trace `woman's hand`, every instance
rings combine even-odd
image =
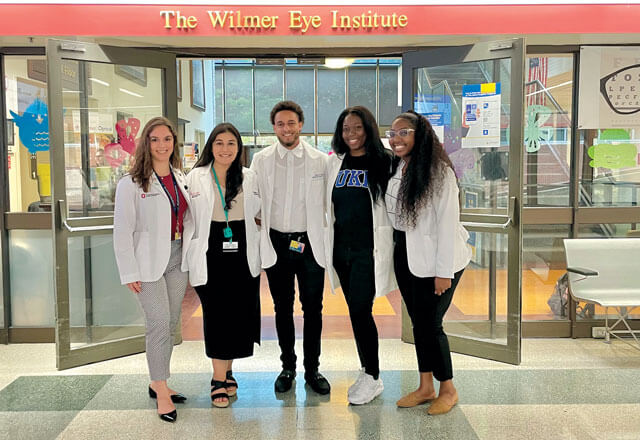
[[[136,282],[127,283],[127,286],[132,292],[137,294],[141,292],[141,283],[140,281],[136,281]]]
[[[435,277],[435,289],[434,293],[439,296],[451,287],[451,279],[447,278],[443,278]]]

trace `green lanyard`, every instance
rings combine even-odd
[[[214,177],[220,196],[221,203],[223,208],[226,220],[227,227],[224,229],[223,233],[225,238],[229,239],[231,243],[233,235],[231,228],[229,226],[228,214],[228,210],[226,206],[225,199],[223,194],[214,168],[212,163],[211,169],[213,173]]]

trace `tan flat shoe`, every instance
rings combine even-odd
[[[434,399],[436,397],[427,398],[423,398],[415,391],[403,397],[396,402],[396,405],[401,408],[408,408],[417,406],[425,403]]]
[[[433,403],[429,408],[427,412],[430,415],[438,415],[448,413],[458,402],[458,397],[457,392],[452,404],[450,404],[440,397],[436,398]]]

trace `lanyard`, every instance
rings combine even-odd
[[[162,180],[154,170],[154,172],[158,180],[169,199],[172,209],[176,219],[176,232],[180,231],[179,230],[179,221],[178,216],[180,207],[180,203],[179,190],[177,185],[176,180],[172,172],[171,173],[172,180],[176,196],[176,200],[174,201],[166,186],[164,184]]]
[[[233,235],[231,228],[229,227],[228,214],[228,209],[226,205],[224,196],[221,189],[221,185],[219,183],[216,172],[212,163],[211,169],[218,189],[220,196],[221,203],[225,214],[226,222],[227,227],[223,230],[224,237],[229,239],[231,243]]]

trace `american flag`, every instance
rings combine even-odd
[[[535,58],[529,58],[529,65],[527,83],[538,80],[546,89],[548,70],[548,57],[537,57]],[[537,83],[526,86],[526,91],[527,105],[545,105],[546,101],[546,95],[543,90],[545,90]]]

